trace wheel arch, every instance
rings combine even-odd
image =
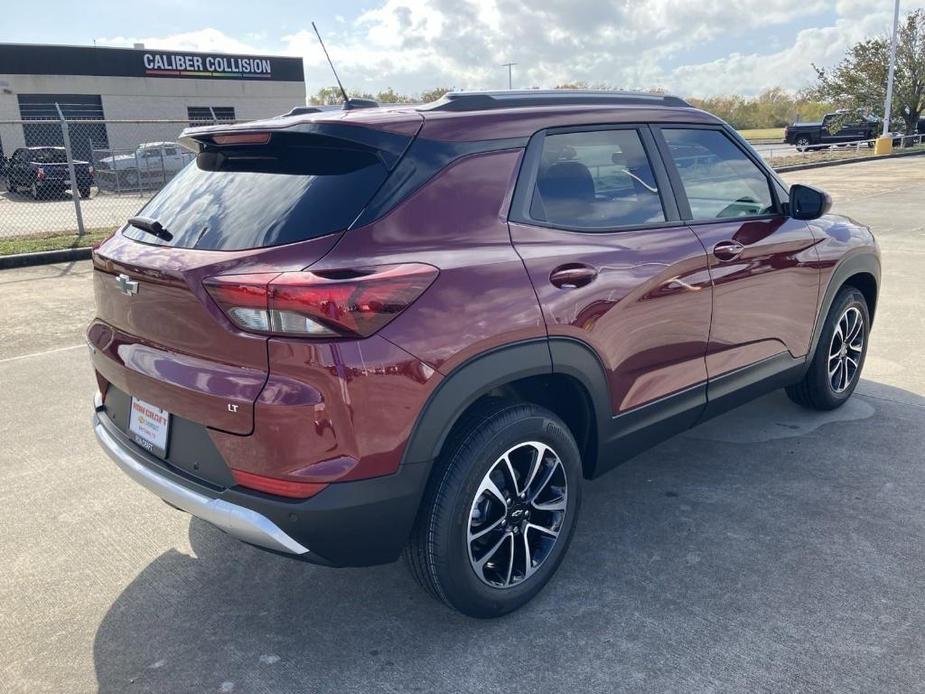
[[[876,308],[880,284],[881,270],[880,259],[876,253],[871,251],[855,254],[845,258],[836,268],[829,279],[816,319],[811,344],[810,355],[815,353],[826,319],[832,304],[839,291],[846,286],[855,287],[865,295],[872,324]],[[807,369],[811,360],[807,359]]]
[[[549,409],[562,418],[574,436],[582,454],[584,476],[592,476],[597,462],[601,435],[609,418],[609,392],[603,366],[591,348],[576,340],[556,338],[550,339],[543,338],[504,346],[476,356],[455,369],[443,379],[427,401],[412,430],[402,464],[432,463],[438,459],[452,431],[468,410],[486,398],[497,397],[534,403]]]

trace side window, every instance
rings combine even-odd
[[[602,230],[665,221],[665,216],[654,176],[637,130],[622,129],[546,135],[529,214],[535,220],[577,229]]]
[[[174,147],[165,147],[164,150],[165,155],[170,156],[176,156],[178,150]]]
[[[694,220],[704,220],[764,215],[776,212],[767,175],[733,143],[725,134],[718,130],[663,128],[662,131],[672,158],[678,170]]]

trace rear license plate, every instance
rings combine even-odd
[[[144,449],[162,458],[166,457],[170,414],[164,410],[132,396],[129,429],[134,441]]]

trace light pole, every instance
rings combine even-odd
[[[509,84],[508,89],[512,91],[512,67],[518,64],[510,61],[509,63],[502,64],[502,67],[507,67],[508,69]]]
[[[877,143],[875,149],[876,153],[889,153],[892,149],[892,138],[888,135],[890,128],[892,101],[892,95],[894,78],[896,49],[898,32],[899,12],[900,0],[895,0],[894,7],[894,13],[887,84],[883,115],[883,125],[882,134]]]

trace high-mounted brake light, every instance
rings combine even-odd
[[[234,134],[216,135],[211,138],[215,144],[220,145],[266,144],[270,141],[271,133],[239,133]]]
[[[438,273],[437,269],[426,264],[406,263],[375,268],[362,272],[295,272],[216,276],[205,280],[203,285],[231,321],[244,330],[292,336],[313,337],[368,337],[383,327],[419,297],[431,285]]]

